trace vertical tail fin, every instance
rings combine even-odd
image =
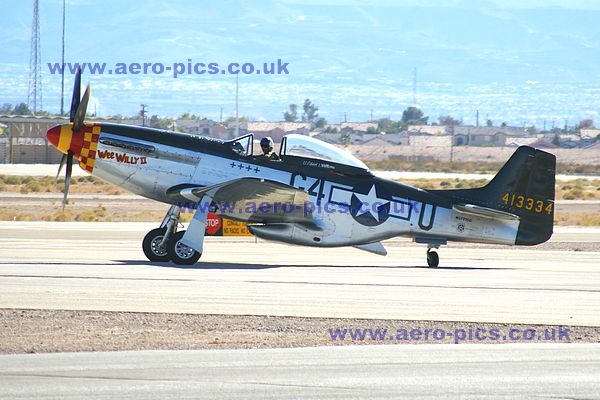
[[[555,190],[556,157],[549,153],[527,146],[520,146],[498,173],[487,185],[481,188],[473,189],[438,191],[450,196],[454,202],[464,202],[508,212],[519,216],[520,222],[515,244],[522,245],[535,245],[545,242],[551,237],[553,230]]]

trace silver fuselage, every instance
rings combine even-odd
[[[519,224],[519,220],[501,220],[463,213],[451,207],[445,207],[424,201],[417,201],[401,193],[393,193],[385,200],[390,205],[384,222],[373,224],[360,223],[351,213],[335,208],[338,204],[350,202],[350,197],[354,194],[352,186],[314,175],[307,171],[286,171],[279,168],[270,168],[263,163],[258,166],[250,156],[243,161],[155,142],[136,140],[139,144],[151,146],[156,150],[149,154],[126,150],[110,145],[110,139],[120,139],[119,135],[101,132],[94,170],[92,175],[141,196],[162,202],[173,204],[166,194],[168,189],[178,185],[187,184],[202,186],[211,186],[227,181],[248,177],[265,179],[290,185],[308,192],[310,201],[313,205],[312,216],[315,223],[320,229],[312,230],[292,223],[287,229],[278,229],[279,234],[268,235],[269,227],[263,228],[266,238],[291,243],[323,247],[357,245],[376,242],[398,236],[408,236],[427,243],[443,242],[447,240],[469,242],[480,242],[513,245],[515,241]],[[378,194],[375,190],[370,199],[376,202]],[[386,181],[391,187],[397,183]],[[312,187],[319,190],[308,190]]]

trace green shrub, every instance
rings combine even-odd
[[[42,188],[42,187],[37,181],[31,180],[33,181],[29,181],[25,186],[29,192],[40,192]]]
[[[15,176],[5,176],[4,181],[7,185],[17,185],[21,183],[21,179],[19,177]]]

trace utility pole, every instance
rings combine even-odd
[[[371,109],[370,112],[370,122],[374,121],[373,120],[373,109]]]
[[[416,107],[417,107],[417,69],[415,66],[413,73],[413,106]]]
[[[61,59],[63,71],[61,75],[61,93],[60,112],[60,116],[64,115],[64,78],[65,56],[65,14],[66,8],[65,4],[66,0],[63,0],[63,4],[62,25],[62,44]]]
[[[29,79],[28,104],[34,116],[38,110],[42,110],[41,64],[40,34],[39,19],[39,0],[33,0],[33,17],[31,35],[30,60]]]
[[[348,122],[347,121],[347,114],[348,113],[344,112],[344,123]]]
[[[220,107],[220,114],[219,123],[222,123],[223,117],[223,107]]]
[[[142,126],[145,126],[146,122],[146,116],[147,112],[146,108],[149,106],[145,104],[142,104],[140,105],[142,108],[140,112],[140,116],[142,117]]]
[[[235,100],[236,120],[235,133],[235,137],[239,137],[239,112],[238,103],[239,83],[239,74],[240,73],[236,74],[236,85]]]
[[[453,162],[453,152],[455,136],[455,128],[453,124],[451,127],[451,134],[450,153],[450,164],[454,163]]]
[[[479,127],[479,110],[476,110],[476,126]]]

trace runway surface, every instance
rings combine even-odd
[[[146,261],[140,249],[143,236],[154,224],[132,223],[70,223],[2,222],[0,228],[0,308],[88,310],[284,316],[485,322],[600,326],[600,269],[598,251],[567,251],[475,246],[445,247],[440,249],[441,265],[438,269],[425,268],[425,247],[401,240],[387,242],[389,256],[381,257],[350,248],[336,249],[317,249],[257,241],[253,238],[208,238],[202,262],[193,267],[179,268],[171,264],[152,264]],[[552,240],[557,242],[600,243],[600,229],[559,229]]]
[[[498,346],[474,345],[365,346],[287,349],[123,352],[105,353],[68,353],[33,355],[0,355],[0,398],[39,399],[89,398],[102,399],[161,399],[206,398],[271,399],[296,398],[362,398],[381,399],[404,398],[497,398],[598,398],[600,391],[600,345],[530,345],[522,344]]]

